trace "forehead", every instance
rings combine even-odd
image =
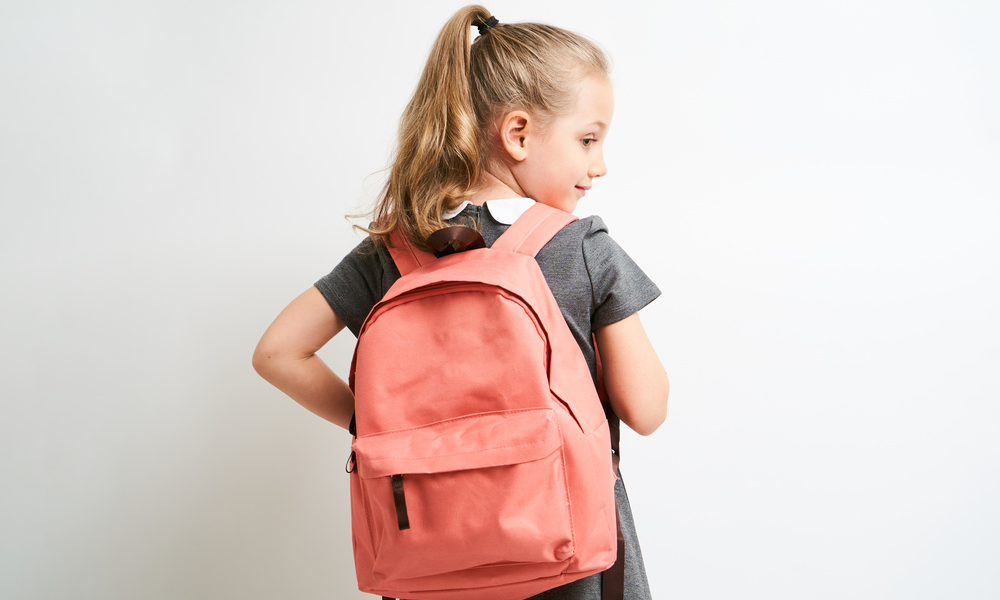
[[[609,80],[603,76],[586,76],[578,85],[576,100],[572,109],[566,116],[578,126],[594,124],[606,128],[610,125],[614,110],[613,89]]]

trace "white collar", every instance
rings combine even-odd
[[[511,225],[536,202],[532,198],[516,197],[507,199],[489,200],[484,203],[489,211],[493,219],[502,224]],[[467,206],[471,204],[469,201],[464,201],[460,206],[453,210],[444,212],[443,217],[445,220],[454,218]]]

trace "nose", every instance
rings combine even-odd
[[[603,150],[598,147],[598,152],[594,153],[594,158],[591,164],[587,175],[592,178],[601,177],[607,174],[607,167],[603,155]]]

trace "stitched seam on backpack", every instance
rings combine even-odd
[[[549,407],[537,407],[533,408],[525,408],[483,413],[472,414],[423,425],[414,426],[409,428],[380,432],[367,435],[361,437],[358,439],[369,439],[382,436],[395,434],[428,428],[445,423],[449,423],[458,422],[463,420],[484,418],[491,417],[495,419],[508,415],[518,413],[545,411],[552,411],[553,409]]]
[[[570,494],[571,485],[570,485],[568,469],[565,453],[565,444],[561,430],[557,430],[559,437],[559,443],[560,461],[562,468],[564,481],[563,482],[565,492],[566,506],[571,507],[573,506]],[[574,510],[568,510],[573,543],[573,550],[575,554],[577,540],[574,515]]]
[[[367,462],[371,462],[383,460],[396,460],[400,459],[411,460],[456,456],[460,456],[472,454],[476,454],[488,451],[504,450],[514,448],[540,446],[545,443],[541,441],[503,446],[493,447],[477,450],[447,454],[437,454],[425,456],[402,456],[374,457],[366,458]]]

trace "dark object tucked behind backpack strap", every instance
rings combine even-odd
[[[485,248],[485,243],[480,233],[474,229],[464,226],[453,226],[440,229],[427,238],[427,244],[433,250],[433,254],[438,258],[459,252],[476,249]]]

